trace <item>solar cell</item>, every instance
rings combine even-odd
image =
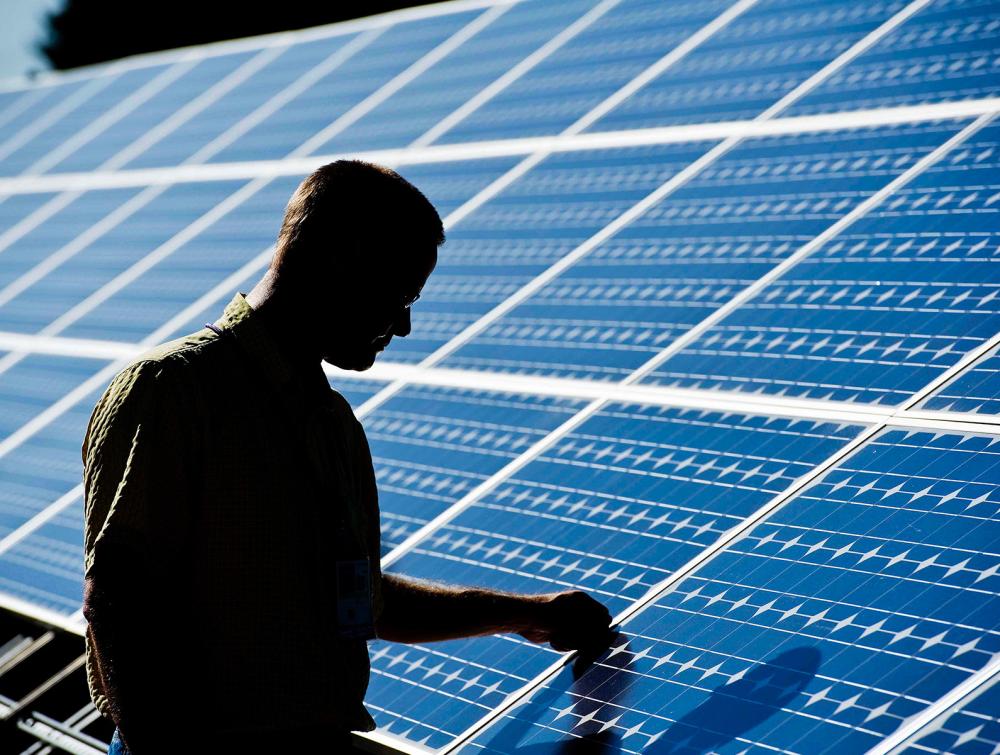
[[[727,0],[684,0],[668,3],[651,0],[625,0],[609,10],[599,23],[584,31],[504,91],[436,139],[439,144],[559,133],[570,126],[594,107],[733,4]]]
[[[56,221],[36,224],[24,234],[16,234],[16,229],[54,199],[51,195],[36,194],[10,197],[0,205],[4,215],[10,218],[10,223],[4,226],[8,233],[0,241],[2,265],[0,269],[0,286],[6,288],[53,252],[70,243],[115,209],[138,193],[135,189],[113,189],[104,191],[90,191],[75,195],[62,195],[63,206]],[[2,328],[6,330],[17,329],[17,320],[0,315],[3,319]]]
[[[99,360],[73,358],[40,354],[18,355],[9,353],[0,358],[0,443],[72,389],[97,372],[105,363]]]
[[[130,106],[121,104],[142,90],[157,90],[160,84],[159,77],[170,77],[170,71],[165,65],[125,70],[118,75],[107,75],[79,85],[73,95],[61,100],[37,120],[29,124],[19,133],[10,138],[20,145],[11,150],[7,143],[0,147],[0,175],[13,175],[23,172],[35,172],[34,167],[37,161],[45,160],[50,152],[70,140],[83,129],[116,108],[126,109]]]
[[[774,750],[837,752],[866,750],[989,661],[1000,648],[997,620],[1000,555],[995,552],[998,466],[997,437],[941,432],[887,429],[625,624],[622,640],[608,654],[623,658],[609,664],[604,658],[576,680],[567,668],[540,689],[536,700],[521,707],[462,751],[511,752],[530,745],[583,738],[631,752],[670,752],[682,748],[723,752]]]
[[[709,166],[600,245],[532,297],[486,329],[442,363],[446,366],[591,378],[624,378],[672,342],[874,194],[959,130],[964,123],[944,122],[748,140]],[[722,367],[690,368],[697,375],[679,381],[669,368],[676,357],[665,365],[656,381],[672,385],[707,385]],[[753,363],[739,355],[737,368]],[[787,312],[781,312],[781,326],[788,327]],[[799,363],[789,368],[799,374]]]
[[[248,61],[252,55],[248,51],[226,55],[214,56],[198,61],[176,64],[163,82],[153,80],[155,85],[141,91],[137,97],[123,99],[120,106],[127,105],[121,117],[106,119],[111,121],[95,135],[85,141],[75,138],[66,142],[74,147],[72,152],[65,148],[60,153],[70,152],[58,162],[52,154],[45,157],[45,172],[65,172],[94,170],[100,168],[124,147],[147,135]],[[101,119],[95,119],[93,123],[101,123]]]
[[[1000,326],[1000,278],[995,270],[996,232],[989,209],[1000,186],[995,151],[999,127],[988,126],[830,240],[658,368],[650,379],[658,384],[760,392],[896,405],[956,362],[964,354],[993,336]]]
[[[0,329],[29,333],[52,332],[70,319],[66,315],[144,257],[169,241],[204,214],[206,209],[229,197],[240,184],[233,182],[208,182],[194,185],[156,187],[140,191],[129,189],[88,192],[80,196],[58,215],[59,223],[43,223],[4,252],[4,275],[0,276]],[[141,330],[142,323],[125,322],[106,328],[91,328],[89,337],[130,340],[133,333],[144,335],[153,329]],[[216,259],[219,265],[232,264],[223,253],[232,240],[218,243],[204,259],[207,264]],[[191,295],[196,295],[205,278],[199,278],[191,290]],[[253,251],[267,245],[268,240],[263,238]],[[253,226],[243,217],[244,226]],[[274,195],[276,207],[281,199]],[[234,234],[241,242],[244,237]]]
[[[807,113],[961,100],[995,95],[1000,45],[1000,29],[996,21],[997,8],[995,0],[937,0],[928,4],[904,25],[889,35],[849,66],[819,86],[799,104],[791,109],[793,113]]]
[[[588,128],[593,131],[655,127],[664,125],[754,118],[907,5],[901,0],[884,0],[859,4],[850,0],[762,0],[715,34],[703,45]]]

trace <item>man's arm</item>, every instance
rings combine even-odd
[[[580,590],[535,595],[515,594],[476,588],[453,587],[420,581],[394,574],[384,574],[382,578],[383,610],[375,626],[379,638],[404,643],[428,642],[506,632],[518,633],[530,641],[540,643],[548,642],[559,651],[598,648],[610,639],[611,615],[603,605]]]
[[[128,749],[140,753],[171,752],[173,746],[181,746],[181,741],[171,743],[172,726],[165,723],[184,697],[176,676],[178,659],[171,651],[178,639],[168,628],[174,611],[165,586],[159,587],[142,566],[142,560],[124,549],[112,547],[106,549],[85,580],[83,610],[97,663],[109,694],[113,718]]]

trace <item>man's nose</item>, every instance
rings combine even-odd
[[[393,334],[402,337],[407,336],[411,331],[411,325],[410,312],[409,308],[405,308],[395,322],[393,328]]]

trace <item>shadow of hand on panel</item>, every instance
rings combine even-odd
[[[487,743],[489,750],[517,755],[615,755],[621,751],[620,738],[612,726],[601,732],[605,720],[615,716],[614,706],[626,705],[627,692],[633,678],[631,674],[619,672],[629,668],[632,656],[628,649],[627,637],[616,633],[611,640],[611,653],[578,657],[571,667],[564,669],[522,707],[513,711],[515,718],[510,718]],[[594,718],[582,724],[562,723],[568,719],[560,718],[557,725],[574,726],[571,730],[577,737],[518,746],[523,739],[534,729],[536,724],[551,717],[550,712],[555,704],[565,705],[572,701],[573,719],[580,720],[593,712]]]
[[[821,654],[815,647],[800,647],[784,652],[767,662],[752,668],[740,679],[715,689],[708,699],[685,715],[669,728],[643,752],[649,755],[666,755],[670,753],[684,753],[688,755],[711,752],[755,728],[799,695],[815,676],[820,664]]]

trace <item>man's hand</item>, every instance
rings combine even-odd
[[[542,643],[548,642],[556,651],[589,650],[599,648],[607,644],[612,634],[610,627],[612,617],[605,606],[582,591],[568,591],[535,596],[532,602],[536,610],[529,612],[526,625],[516,632],[531,642]]]

